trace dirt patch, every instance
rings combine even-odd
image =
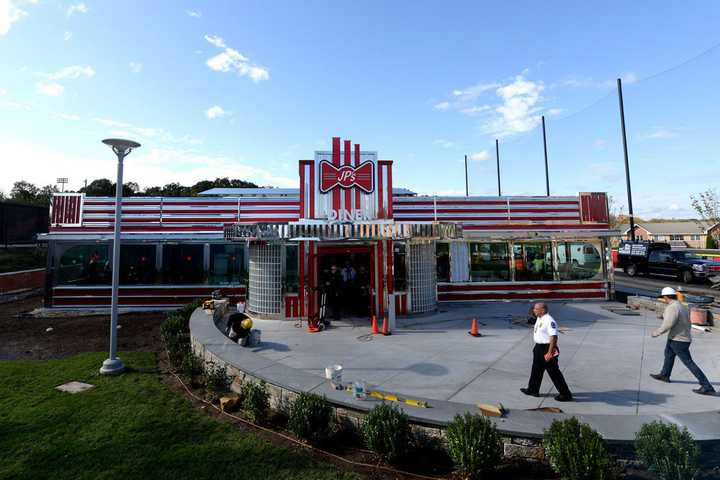
[[[107,350],[109,343],[109,315],[75,317],[71,316],[55,318],[33,318],[26,314],[32,310],[42,306],[42,297],[36,296],[0,305],[0,360],[27,359],[35,359],[40,360],[62,358],[82,352]],[[130,313],[119,315],[118,350],[121,354],[123,350],[156,352],[160,344],[160,324],[165,317],[164,312]]]

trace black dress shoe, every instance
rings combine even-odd
[[[568,396],[559,394],[554,397],[555,400],[559,402],[566,402],[573,401],[573,399],[572,395],[568,395]]]
[[[653,379],[667,383],[671,383],[669,377],[664,376],[660,374],[650,374],[650,378],[651,376]]]
[[[524,394],[529,396],[538,397],[539,397],[539,393],[534,392],[527,388],[521,388],[520,391]]]
[[[703,395],[714,395],[716,394],[715,390],[711,389],[707,389],[703,387],[698,387],[700,388],[693,389],[693,392]]]

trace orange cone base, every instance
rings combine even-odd
[[[320,332],[320,329],[316,327],[308,327],[308,332],[311,333],[315,333]]]
[[[371,326],[372,330],[372,334],[378,334],[380,333],[377,322],[377,319],[373,314],[372,319]]]
[[[468,334],[474,337],[482,337],[482,334],[480,333],[474,333],[470,331],[469,333],[468,331]]]

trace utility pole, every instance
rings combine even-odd
[[[496,152],[497,174],[497,178],[498,196],[502,196],[501,191],[500,169],[499,145],[499,140],[497,139],[495,140]]]
[[[467,155],[464,156],[465,166],[465,183],[466,197],[470,196],[469,195],[468,178]]]
[[[549,182],[548,161],[547,149],[546,132],[545,118],[543,114],[542,119],[542,129],[543,137],[544,155],[545,165],[546,187],[546,196],[550,196]]]
[[[634,228],[635,226],[634,220],[631,189],[628,154],[625,120],[621,78],[617,78],[617,83],[619,99],[620,116],[624,155],[625,169],[629,216],[631,237],[631,241],[634,242],[636,241]]]

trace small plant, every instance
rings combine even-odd
[[[463,416],[457,415],[448,425],[446,434],[449,453],[456,467],[460,470],[462,474],[470,478],[481,478],[483,474],[490,472],[500,463],[502,456],[502,440],[495,427],[489,419],[479,415],[467,413]]]
[[[160,333],[162,338],[166,343],[173,338],[181,336],[188,332],[188,326],[186,320],[180,315],[176,313],[170,313],[162,323],[160,327]]]
[[[317,444],[327,439],[332,432],[332,408],[325,398],[314,394],[304,392],[299,394],[295,401],[291,405],[288,423],[288,429],[300,438],[304,439],[313,444]]]
[[[224,393],[228,391],[231,382],[225,366],[218,365],[211,362],[207,364],[204,373],[206,390],[211,401],[219,398]]]
[[[587,425],[579,422],[575,417],[561,421],[553,421],[549,429],[545,431],[543,442],[545,453],[553,469],[560,475],[562,480],[602,480],[611,478],[612,462],[607,452],[602,436]]]
[[[642,426],[635,439],[635,448],[638,458],[654,473],[662,480],[692,480],[696,475],[699,469],[700,448],[685,427],[682,431],[675,424],[666,424],[659,422],[652,422]]]
[[[382,403],[374,408],[366,417],[362,426],[364,440],[369,448],[390,462],[394,463],[404,458],[408,452],[412,439],[412,433],[407,415],[397,407],[386,403]]]
[[[189,320],[191,315],[197,308],[201,307],[203,303],[203,299],[196,299],[188,304],[180,308],[177,312],[184,320],[185,318],[186,325]]]
[[[179,366],[179,370],[180,374],[184,376],[186,380],[192,381],[195,376],[203,373],[203,362],[201,358],[197,356],[189,349],[185,354],[181,361]]]
[[[263,423],[267,417],[269,406],[269,393],[266,384],[262,381],[258,383],[247,381],[242,384],[241,392],[242,404],[242,409],[246,417],[251,421],[255,423]]]

